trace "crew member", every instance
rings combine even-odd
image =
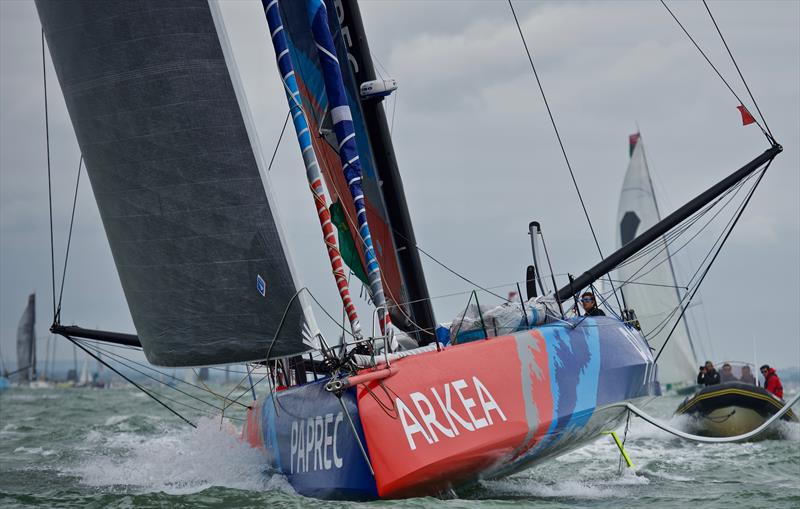
[[[580,300],[583,308],[587,316],[605,316],[605,314],[602,310],[598,308],[593,293],[588,291],[583,293]]]
[[[783,395],[783,387],[775,369],[766,364],[760,367],[761,374],[764,376],[764,386],[767,391],[782,399]]]
[[[737,377],[733,374],[732,367],[729,363],[725,363],[722,367],[722,371],[720,377],[720,381],[723,383],[730,382],[734,382],[738,381]]]
[[[713,363],[710,361],[706,361],[705,365],[700,367],[700,371],[697,378],[697,384],[708,386],[715,385],[720,383],[720,376],[714,367]]]
[[[756,385],[756,380],[752,373],[749,365],[742,366],[740,381],[747,384],[752,385]]]

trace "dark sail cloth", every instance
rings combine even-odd
[[[713,370],[709,372],[700,373],[697,378],[697,384],[707,385],[706,386],[720,384],[720,374],[715,370]]]

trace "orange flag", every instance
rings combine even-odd
[[[755,122],[754,117],[750,113],[745,106],[741,105],[737,106],[737,108],[740,112],[742,117],[742,122],[744,126],[748,125]]]

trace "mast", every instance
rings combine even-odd
[[[716,198],[775,157],[783,150],[782,146],[775,144],[751,161],[724,179],[702,193],[607,257],[589,269],[569,284],[556,291],[556,299],[561,302],[573,297],[574,292],[586,287],[631,257]]]
[[[432,331],[436,324],[412,225],[384,108],[380,100],[368,99],[361,102],[367,128],[369,141],[372,146],[376,165],[382,185],[381,190],[386,206],[400,270],[408,293],[407,298],[413,320],[420,328]],[[375,80],[376,74],[357,1],[353,0],[334,0],[333,3],[348,52],[347,57],[357,84]],[[420,338],[420,345],[429,343],[433,339],[425,335]]]

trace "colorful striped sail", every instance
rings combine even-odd
[[[366,264],[368,278],[373,302],[378,310],[379,319],[382,332],[386,332],[390,324],[379,266],[370,232],[363,191],[361,183],[362,175],[359,151],[357,145],[352,113],[348,102],[339,62],[328,23],[327,9],[321,0],[309,0],[309,10],[312,32],[318,52],[329,110],[337,143],[339,159],[356,211],[357,229]]]
[[[334,132],[329,101],[325,88],[322,68],[311,27],[312,6],[305,0],[292,1],[279,1],[278,5],[304,109],[309,126],[312,142],[332,204],[330,210],[343,212],[346,228],[339,228],[339,246],[345,261],[365,284],[369,284],[367,262],[363,252],[355,204],[339,161],[338,142]],[[380,266],[385,297],[390,306],[408,301],[408,292],[399,267],[394,238],[380,184],[373,148],[370,142],[363,109],[359,99],[358,87],[350,67],[352,60],[345,38],[354,37],[352,33],[344,34],[336,17],[331,15],[328,24],[335,48],[334,54],[342,56],[339,63],[346,97],[350,110],[361,171],[361,185],[375,256]],[[348,240],[354,241],[348,247]],[[348,258],[347,253],[355,255]]]
[[[262,0],[276,57],[278,67],[284,87],[293,123],[302,154],[308,180],[318,215],[332,269],[343,305],[348,317],[354,335],[360,336],[361,328],[355,306],[351,298],[347,276],[344,269],[343,260],[338,247],[330,212],[327,205],[327,199],[323,188],[322,177],[316,155],[312,143],[309,126],[303,108],[302,99],[295,76],[295,72],[278,6],[278,0]]]

